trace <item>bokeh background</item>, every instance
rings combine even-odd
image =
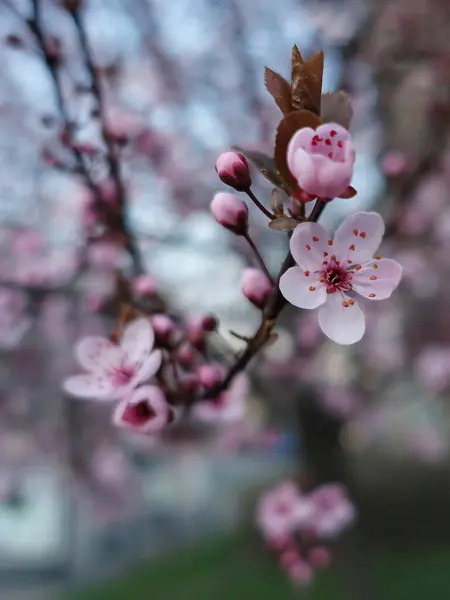
[[[105,94],[110,134],[123,139],[121,161],[129,223],[148,269],[173,310],[183,313],[213,312],[221,319],[221,332],[230,344],[238,344],[228,329],[251,335],[258,322],[258,313],[240,293],[241,270],[253,260],[241,243],[219,227],[207,211],[213,194],[223,188],[213,168],[217,155],[234,144],[270,153],[280,114],[264,87],[264,65],[288,76],[292,44],[297,44],[305,57],[322,47],[325,51],[324,91],[343,89],[350,93],[355,113],[351,129],[356,144],[355,199],[334,201],[325,212],[322,222],[331,228],[357,209],[376,208],[387,220],[386,252],[404,265],[404,280],[392,300],[367,306],[368,329],[364,339],[353,347],[339,347],[323,338],[312,315],[286,309],[278,326],[279,339],[254,366],[246,419],[229,427],[165,442],[119,436],[103,406],[71,400],[61,393],[61,381],[75,370],[72,345],[79,336],[111,331],[116,270],[126,265],[127,257],[110,242],[85,246],[85,231],[89,224],[89,192],[79,176],[67,171],[61,140],[61,107],[50,71],[28,27],[33,4],[25,0],[0,0],[0,59],[3,66],[0,100],[0,589],[1,599],[95,599],[276,598],[395,600],[450,596],[450,479],[449,458],[450,322],[449,317],[450,185],[450,4],[441,0],[195,0],[83,0],[81,16]],[[345,482],[360,513],[357,527],[343,540],[333,568],[307,589],[294,587],[279,569],[254,528],[255,503],[261,491],[288,476]],[[107,171],[92,149],[99,143],[98,120],[75,29],[59,1],[43,0],[40,5],[48,56],[56,56],[67,121],[76,125],[76,138],[88,168],[108,199],[115,201]],[[287,246],[286,235],[268,230],[264,218],[252,212],[252,231],[271,269],[276,272]],[[262,200],[270,195],[269,183],[255,174],[255,191]],[[79,253],[88,254],[81,274],[77,269]]]

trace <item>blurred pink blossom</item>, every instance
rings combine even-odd
[[[152,385],[144,385],[128,393],[119,404],[116,409],[114,415],[114,420],[115,424],[121,427],[145,434],[154,434],[164,428],[173,416],[173,411],[167,402],[163,392],[159,387]]]
[[[388,176],[392,177],[401,175],[405,173],[408,169],[410,165],[409,161],[405,154],[399,151],[390,151],[385,154],[382,160],[381,165],[384,172]]]
[[[431,346],[427,346],[422,349],[417,358],[415,364],[415,372],[422,386],[429,391],[437,393],[442,392],[450,383],[450,347]]]
[[[243,418],[246,410],[245,400],[248,392],[248,379],[246,374],[242,373],[236,376],[228,388],[213,399],[205,400],[197,402],[193,408],[193,415],[197,420],[209,423],[229,423],[237,421]]]
[[[102,400],[112,400],[121,398],[134,388],[153,377],[160,367],[162,358],[161,350],[153,350],[154,340],[154,332],[148,320],[144,318],[139,318],[128,324],[125,328],[119,345],[114,344],[105,338],[97,337],[89,337],[83,338],[75,345],[75,352],[78,362],[88,372],[67,378],[63,385],[64,390],[71,395],[82,398],[96,398]]]
[[[246,268],[243,272],[241,280],[241,289],[245,297],[249,300],[258,308],[262,309],[266,303],[269,295],[273,287],[272,284],[267,277],[261,270],[254,268]]]

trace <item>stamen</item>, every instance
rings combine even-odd
[[[307,269],[304,273],[305,276],[308,277],[309,277],[310,273],[309,269],[308,271]]]
[[[376,264],[374,264],[373,267],[374,269],[378,269],[378,265]]]
[[[355,269],[356,271],[360,271],[362,267],[360,266],[362,265],[356,265]]]
[[[333,130],[330,131],[330,136],[333,137],[336,135],[337,135],[337,131],[333,129]]]
[[[306,244],[305,247],[309,252],[311,250],[311,246],[308,244]]]
[[[352,251],[356,250],[355,249],[355,244],[351,244],[348,249]]]
[[[309,289],[309,291],[315,291],[316,289],[316,287],[312,286],[310,286]]]
[[[332,143],[331,140],[327,138],[325,141],[325,144],[329,146],[333,144]]]
[[[359,231],[358,229],[354,229],[353,232],[354,235],[357,236]]]
[[[376,297],[376,294],[375,293],[371,293],[368,295],[371,299],[372,298]]]
[[[337,146],[340,148],[344,147],[343,146],[343,144],[341,140],[340,139],[337,143]]]
[[[366,239],[366,232],[361,232],[360,235],[360,237],[364,239],[365,237]]]
[[[382,258],[382,256],[376,256],[376,260],[381,260]]]
[[[377,280],[377,276],[373,275],[371,277],[370,275],[370,280],[374,281]]]
[[[344,301],[343,304],[344,307],[349,307],[349,303],[348,301]]]
[[[333,240],[328,240],[328,245],[331,246],[333,245]]]
[[[355,304],[355,300],[352,298],[351,298],[348,300],[349,304],[353,306]]]
[[[311,239],[315,242],[318,242],[319,240],[319,238],[315,236]]]

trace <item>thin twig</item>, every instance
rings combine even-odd
[[[251,199],[254,203],[269,219],[273,220],[276,217],[271,212],[266,209],[263,205],[256,197],[249,187],[249,189],[245,191],[247,192],[246,193]]]
[[[273,286],[275,283],[259,251],[250,235],[247,231],[244,237],[248,243],[254,253],[259,265],[266,276]]]

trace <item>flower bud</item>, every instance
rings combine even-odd
[[[134,279],[132,283],[133,289],[136,294],[144,296],[149,295],[156,292],[156,287],[157,289],[156,283],[153,277],[149,275],[144,274],[139,276]]]
[[[214,197],[211,203],[211,211],[216,221],[224,227],[232,231],[238,235],[243,235],[246,233],[248,225],[248,208],[246,204],[236,196],[232,194],[223,192],[219,192]]]
[[[158,343],[165,343],[168,339],[174,329],[174,323],[167,315],[163,314],[155,314],[150,317],[150,322],[153,328]]]
[[[208,389],[213,387],[221,382],[223,377],[223,373],[221,367],[216,364],[206,364],[199,367],[196,374],[199,382],[203,386]]]
[[[176,357],[178,361],[182,366],[186,368],[190,366],[194,360],[195,356],[195,351],[192,345],[188,343],[184,343],[178,348],[176,353]]]
[[[331,561],[331,553],[326,547],[322,546],[313,547],[308,553],[307,559],[312,568],[320,570],[325,569],[328,567]]]
[[[257,307],[261,309],[263,308],[272,289],[272,284],[264,274],[259,270],[255,268],[247,268],[244,269],[241,281],[241,289],[245,297],[253,303]]]
[[[217,159],[215,167],[221,181],[238,191],[244,191],[249,189],[252,183],[247,160],[243,155],[232,151],[222,153]]]

